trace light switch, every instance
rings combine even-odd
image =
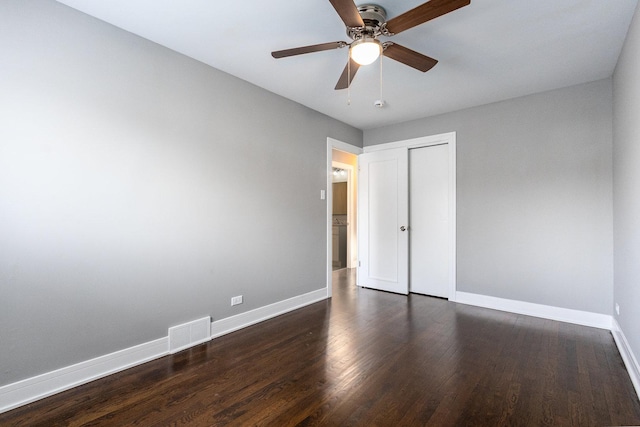
[[[321,200],[325,200],[326,196],[326,192],[325,190],[321,190],[321,195],[320,193],[321,199]]]

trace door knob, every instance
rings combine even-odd
[[[400,230],[404,232],[406,229],[406,227],[405,226],[401,226],[400,229]]]

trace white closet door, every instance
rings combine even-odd
[[[408,294],[408,243],[409,239],[408,222],[408,148],[399,148],[363,154],[359,156],[358,215],[359,262],[357,285],[397,293]]]
[[[441,297],[449,298],[449,268],[450,264],[449,231],[449,149],[447,144],[441,145],[411,149],[409,153],[410,194],[409,198],[410,208],[410,288],[411,292]]]

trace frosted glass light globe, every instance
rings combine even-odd
[[[355,41],[351,44],[350,51],[351,58],[360,65],[368,65],[372,63],[381,55],[382,47],[379,41],[373,38],[366,37]]]

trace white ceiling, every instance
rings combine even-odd
[[[372,105],[380,96],[380,68],[377,62],[370,66],[361,67],[351,87],[349,106],[347,90],[335,91],[334,87],[347,61],[347,48],[278,59],[271,58],[270,51],[340,40],[349,41],[343,24],[328,0],[248,0],[229,2],[205,0],[57,0],[67,5],[174,50],[361,129],[369,129],[608,77],[612,74],[638,0],[472,0],[470,5],[392,37],[395,42],[439,60],[438,64],[425,74],[390,59],[383,60],[383,98],[387,105],[381,109]],[[421,4],[423,0],[377,0],[391,18]]]

